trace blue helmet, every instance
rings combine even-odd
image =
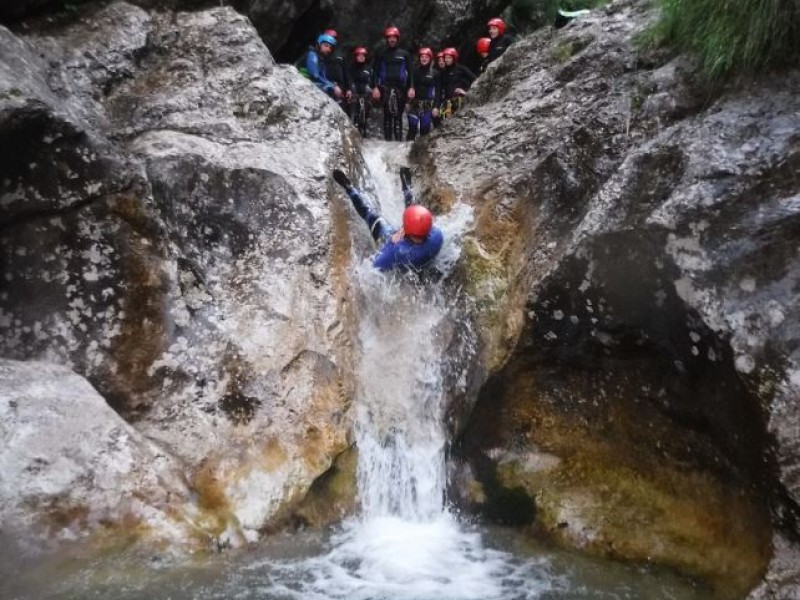
[[[336,46],[336,39],[328,34],[320,34],[317,39],[317,45],[321,45],[323,43],[327,43],[334,47]]]

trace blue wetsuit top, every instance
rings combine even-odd
[[[388,239],[373,260],[373,266],[381,271],[388,271],[397,268],[419,270],[427,266],[435,259],[442,247],[444,238],[440,228],[433,227],[424,242],[417,244],[405,238],[396,243]]]
[[[310,48],[305,57],[305,68],[309,77],[315,84],[319,88],[329,95],[333,94],[335,84],[328,79],[325,61],[321,61],[318,53],[314,48]]]

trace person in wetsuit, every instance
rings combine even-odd
[[[297,68],[303,75],[307,77],[319,88],[327,94],[337,100],[344,98],[344,93],[341,88],[327,77],[325,62],[325,58],[332,53],[336,45],[336,39],[327,34],[321,34],[317,39],[316,46],[309,47],[308,51],[296,64]]]
[[[467,91],[477,77],[470,69],[463,65],[458,64],[459,55],[455,48],[450,47],[443,50],[445,62],[445,69],[442,75],[442,82],[443,112],[445,117],[449,117],[460,109]]]
[[[403,214],[403,226],[398,230],[389,225],[371,206],[361,191],[355,188],[345,174],[340,170],[333,170],[333,178],[346,191],[357,213],[366,223],[375,242],[381,245],[372,262],[373,266],[380,271],[403,270],[420,271],[431,265],[443,246],[444,238],[442,231],[433,225],[433,217],[429,210],[416,203],[411,186],[410,169],[401,168],[401,181],[406,208]]]
[[[433,53],[430,48],[424,47],[418,50],[418,63],[415,68],[413,76],[415,84],[416,97],[410,102],[407,116],[408,124],[407,140],[413,141],[419,133],[420,136],[430,133],[434,118],[438,117],[440,93],[439,83],[440,79],[439,73],[433,68]]]
[[[383,122],[384,138],[389,141],[394,140],[399,141],[403,139],[403,116],[406,100],[414,100],[415,94],[411,57],[408,52],[399,47],[400,32],[398,28],[392,26],[385,29],[384,33],[386,47],[376,55],[373,64],[373,85],[372,96],[375,101],[382,100],[384,116]]]
[[[487,23],[489,37],[491,40],[487,64],[497,60],[508,48],[514,41],[512,37],[505,34],[506,28],[505,22],[500,18],[492,18]]]
[[[476,53],[480,56],[481,60],[480,68],[479,72],[482,74],[488,66],[489,62],[488,58],[491,45],[491,38],[485,37],[479,39],[476,44]]]
[[[348,104],[352,98],[351,84],[349,76],[349,70],[345,59],[334,46],[333,50],[324,57],[325,67],[327,78],[335,84],[342,90],[343,94],[342,98],[336,98],[337,102],[344,111],[348,114]],[[322,34],[332,37],[338,44],[338,35],[335,30],[329,29]]]
[[[355,47],[353,59],[349,67],[349,76],[353,95],[351,103],[351,119],[359,130],[363,138],[367,138],[371,103],[370,98],[371,94],[372,70],[367,61],[369,51],[364,47]]]

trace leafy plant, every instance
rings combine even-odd
[[[662,15],[650,39],[663,41],[681,50],[695,53],[701,61],[705,71],[713,80],[738,72],[752,73],[767,68],[795,63],[800,56],[800,0],[661,0]]]

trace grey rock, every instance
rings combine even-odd
[[[177,461],[122,420],[87,381],[62,366],[47,363],[0,360],[0,524],[7,531],[26,525],[30,530],[51,538],[71,539],[103,523],[107,524],[128,522],[130,527],[142,525],[176,531],[182,529],[174,516],[189,499],[189,490]]]
[[[23,360],[47,358],[82,373],[120,414],[186,464],[189,482],[209,511],[199,529],[214,537],[222,530],[233,544],[253,537],[280,512],[284,515],[347,445],[348,403],[353,386],[347,332],[345,268],[350,240],[332,236],[349,213],[332,211],[327,180],[332,165],[359,161],[353,130],[343,112],[291,67],[278,67],[247,19],[228,8],[191,13],[149,13],[119,1],[87,14],[81,21],[22,39],[0,28],[4,41],[0,72],[0,150],[9,159],[0,191],[4,207],[0,241],[5,287],[0,295],[1,354]]]

